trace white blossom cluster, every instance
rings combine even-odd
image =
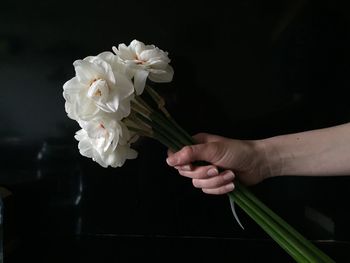
[[[75,137],[79,142],[78,146],[81,154],[94,160],[104,167],[121,167],[127,159],[133,159],[137,157],[137,152],[130,147],[133,135],[122,121],[129,116],[131,109],[131,101],[137,96],[142,95],[147,79],[156,82],[170,82],[173,77],[173,68],[169,65],[170,61],[168,53],[152,45],[147,45],[134,39],[129,46],[122,44],[112,48],[113,52],[104,52],[96,56],[89,56],[81,60],[77,60],[73,63],[76,75],[63,85],[63,96],[66,100],[65,109],[69,118],[77,121],[82,129],[77,132]]]

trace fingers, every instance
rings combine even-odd
[[[169,150],[167,161],[168,165],[172,166],[178,170],[179,174],[186,177],[192,178],[193,185],[197,188],[201,188],[204,193],[218,195],[227,193],[233,190],[234,188],[233,180],[235,176],[233,172],[229,170],[219,173],[218,169],[215,165],[195,166],[190,163],[197,161],[206,161],[210,163],[215,163],[220,155],[219,143],[214,143],[216,142],[225,140],[226,138],[214,135],[203,133],[199,133],[193,137],[198,144],[183,147],[181,150],[175,153]]]
[[[199,144],[188,146],[183,147],[181,150],[173,154],[170,153],[170,154],[166,161],[167,161],[168,165],[173,166],[179,166],[191,163],[198,160],[212,162],[214,156],[217,151],[216,147],[218,147],[214,144],[207,143],[205,144]]]
[[[178,166],[174,167],[177,168],[179,173],[180,174],[186,177],[188,177],[194,179],[205,179],[219,175],[218,169],[214,166],[213,165],[201,166],[184,165],[182,166]]]
[[[201,188],[204,193],[217,195],[224,194],[228,193],[234,189],[234,185],[232,181],[234,180],[235,176],[233,172],[229,170],[227,170],[219,174],[217,168],[209,165],[210,166],[198,167],[191,167],[191,170],[187,170],[188,166],[184,171],[183,167],[177,167],[180,174],[187,177],[192,178],[192,184],[197,188]]]
[[[213,189],[218,188],[233,182],[231,181],[234,179],[234,175],[232,171],[228,170],[219,175],[211,178],[199,179],[196,178],[192,180],[193,184],[196,188],[209,189]]]
[[[170,150],[168,150],[168,154],[167,163],[171,166],[179,166],[199,160],[204,161],[212,162],[215,155],[219,151],[218,145],[213,142],[222,141],[226,139],[226,138],[220,136],[204,133],[200,133],[193,136],[193,137],[198,144],[183,147],[180,151],[174,153]]]
[[[234,187],[234,184],[232,183],[229,184],[218,188],[212,189],[202,189],[203,192],[207,194],[219,195],[226,194],[232,191],[233,191]]]
[[[201,188],[204,193],[218,195],[225,194],[232,191],[234,188],[234,183],[232,182],[235,176],[233,172],[229,170],[228,170],[215,177],[208,179],[193,179],[193,185],[198,188]]]

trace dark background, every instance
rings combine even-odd
[[[242,231],[235,223],[225,196],[207,196],[192,187],[191,182],[179,176],[165,164],[166,149],[155,141],[144,139],[137,143],[139,158],[128,162],[121,168],[105,169],[78,154],[77,143],[72,137],[79,126],[65,115],[62,89],[63,83],[74,76],[73,61],[108,50],[113,46],[136,39],[168,51],[175,71],[173,83],[155,86],[165,98],[170,111],[186,130],[193,134],[204,131],[242,139],[254,139],[340,124],[350,121],[349,86],[349,64],[350,8],[346,1],[253,1],[215,1],[193,4],[188,1],[2,1],[0,11],[0,185],[12,191],[5,220],[5,254],[10,262],[22,262],[30,258],[40,262],[107,262],[114,261],[129,262],[135,259],[186,259],[212,259],[226,261],[232,258],[239,262],[254,262],[261,258],[270,262],[286,262],[291,259],[237,207],[237,211],[246,229]],[[320,178],[287,177],[270,179],[251,188],[257,195],[289,222],[340,262],[349,260],[346,252],[349,247],[349,214],[347,201],[350,188],[350,179],[346,177]]]

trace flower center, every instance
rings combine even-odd
[[[98,90],[93,94],[96,96],[101,96],[102,94],[103,93],[99,90]]]
[[[104,102],[107,100],[109,93],[109,88],[108,84],[105,80],[98,78],[94,78],[90,83],[89,89],[87,93],[87,96],[91,99],[96,100],[94,101]]]
[[[146,63],[146,61],[141,59],[137,54],[135,56],[136,64],[139,65]]]

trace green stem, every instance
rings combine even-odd
[[[150,133],[142,129],[140,129],[134,126],[126,125],[129,130],[134,132],[138,134],[139,135],[151,138],[156,139],[153,133]]]
[[[134,101],[133,99],[132,109],[137,112],[150,119],[164,130],[164,131],[182,144],[184,145],[188,145],[192,144],[192,141],[188,141],[185,136],[183,136],[171,122],[165,117],[156,110],[154,110],[140,97],[136,97]]]
[[[314,261],[310,261],[304,257],[304,255],[294,246],[288,242],[288,238],[282,235],[277,231],[275,227],[271,226],[269,223],[269,219],[262,216],[256,210],[247,199],[245,199],[243,194],[236,187],[235,194],[230,194],[230,198],[233,198],[236,203],[268,234],[291,256],[298,262],[316,262]]]
[[[151,111],[146,107],[139,102],[139,101],[135,99],[131,101],[131,112],[135,112],[140,114],[147,118],[150,118]]]
[[[280,220],[276,220],[277,224],[273,221],[277,215],[270,218],[270,214],[275,215],[271,210],[267,210],[265,205],[263,210],[258,210],[262,213],[267,213],[264,215],[265,223],[272,224],[283,234],[279,234],[286,237],[285,238],[295,246],[297,247],[298,251],[300,251],[304,254],[313,262],[318,262],[320,258],[324,262],[334,262],[329,257],[312,245],[310,241],[306,240],[302,235],[296,235],[295,233],[296,231],[283,220],[280,217]],[[248,205],[250,208],[254,207],[255,209],[259,209],[261,202],[256,206],[254,206],[258,199],[253,197],[255,196],[247,189],[242,186],[243,185],[238,184],[236,190],[236,191],[241,189],[243,195],[246,194],[248,199]],[[288,252],[288,248],[282,245],[281,246]],[[266,226],[264,229],[266,232]],[[301,240],[299,244],[299,239]]]
[[[168,111],[166,110],[164,106],[165,106],[165,101],[153,88],[148,85],[146,85],[145,89],[146,91],[157,105],[159,109],[160,109],[165,113],[163,114],[168,115]]]
[[[165,102],[163,98],[152,88],[150,86],[146,86],[146,90],[150,96],[164,115],[160,114],[157,111],[156,114],[159,115],[158,117],[168,121],[180,135],[183,136],[183,140],[186,141],[186,145],[190,145],[195,143],[195,142],[191,136],[175,121],[165,107]]]
[[[167,141],[171,142],[172,147],[171,148],[171,149],[178,148],[176,149],[182,148],[182,146],[180,142],[178,142],[177,137],[173,137],[168,134],[166,130],[166,129],[163,128],[164,125],[159,125],[159,123],[153,121],[147,118],[141,114],[137,113],[135,113],[136,118],[137,118],[142,122],[143,122],[147,125],[151,126],[154,133],[161,137],[161,138],[165,138]]]
[[[130,112],[132,113],[127,118],[123,120],[124,124],[125,124],[129,127],[133,127],[139,130],[149,134],[152,134],[152,127],[148,125],[141,121],[137,118],[136,117],[134,112]]]
[[[184,140],[186,140],[188,145],[191,145],[196,143],[193,138],[193,137],[188,134],[176,121],[172,118],[170,114],[169,115],[167,118],[171,125],[174,125],[174,128],[178,130],[179,134],[181,134],[182,135]],[[164,118],[166,117],[161,116]]]
[[[143,106],[148,110],[151,112],[152,111],[153,111],[152,107],[147,104],[140,96],[137,96],[136,95],[135,100]]]
[[[188,145],[192,145],[193,143],[183,136],[169,121],[169,120],[164,117],[158,113],[156,112],[152,112],[151,115],[151,119],[155,122],[161,125],[169,134],[170,135],[177,139],[182,145],[183,146]]]
[[[156,132],[154,135],[155,138],[165,146],[170,149],[174,151],[178,151],[179,149],[178,145],[175,144],[170,140],[168,138],[164,136],[160,133]]]
[[[172,124],[184,135],[188,142],[190,142],[190,144],[194,144],[196,143],[193,138],[193,137],[188,134],[170,115],[169,114],[169,117],[168,117]]]
[[[255,197],[251,192],[238,182],[236,182],[236,190],[228,194],[230,198],[234,200],[251,218],[261,226],[264,231],[268,234],[289,254],[298,262],[335,262],[316,247],[271,210]],[[146,89],[151,97],[156,103],[163,114],[149,107],[140,97],[137,101],[138,110],[146,111],[146,116],[143,114],[137,117],[154,129],[153,137],[155,138],[167,147],[177,151],[186,145],[191,145],[195,143],[192,137],[183,129],[176,122],[164,108],[164,101],[152,88]]]
[[[315,255],[322,261],[320,262],[328,262],[330,263],[335,261],[331,259],[331,258],[322,251],[319,249],[308,240],[296,230],[285,221],[279,216],[275,213],[262,202],[252,193],[245,187],[241,184],[238,182],[236,182],[236,187],[238,187],[245,196],[250,199],[252,203],[253,203],[257,206],[274,220],[287,231],[288,231],[293,238],[297,239],[301,243]]]

